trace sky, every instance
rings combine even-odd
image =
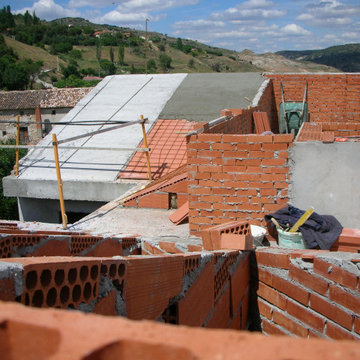
[[[195,40],[210,45],[238,51],[249,49],[259,54],[271,51],[319,49],[342,44],[360,42],[360,0],[317,0],[313,1],[303,0],[250,0],[244,1],[220,0],[60,0],[1,0],[2,6],[9,5],[13,13],[35,12],[39,18],[49,20],[64,17],[81,17],[98,24],[108,24],[144,30],[146,18],[148,21],[148,30],[176,37]]]

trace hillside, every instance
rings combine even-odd
[[[304,73],[309,72],[341,72],[337,69],[326,65],[318,64],[313,62],[296,59],[292,60],[278,54],[270,53],[261,54],[257,54],[249,50],[245,50],[238,54],[239,58],[267,71],[268,72],[279,72],[277,73],[290,72]]]
[[[40,73],[29,74],[34,78],[39,78],[48,83],[56,83],[57,87],[74,86],[92,86],[93,84],[82,82],[81,78],[88,75],[102,77],[113,74],[138,73],[155,73],[230,72],[326,72],[339,71],[328,66],[297,59],[289,59],[278,54],[268,53],[260,55],[247,50],[240,53],[232,50],[214,47],[191,40],[171,37],[151,31],[147,34],[143,31],[107,25],[94,24],[85,19],[79,18],[62,18],[49,22],[41,20],[34,15],[19,15],[6,14],[12,22],[12,27],[3,30],[6,46],[14,50],[18,58],[18,62],[26,63],[28,59],[42,64]],[[31,86],[40,86],[33,83]]]
[[[356,43],[354,44],[349,44],[337,46],[330,47],[325,49],[317,50],[291,51],[282,51],[275,53],[285,57],[288,59],[293,60],[309,61],[314,63],[326,65],[334,67],[342,71],[347,72],[360,72],[360,43]]]

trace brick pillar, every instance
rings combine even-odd
[[[41,110],[39,106],[36,106],[35,111],[35,116],[37,124],[36,125],[37,129],[42,129],[42,123],[41,125],[42,120],[41,115]]]

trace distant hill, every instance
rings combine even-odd
[[[283,56],[288,59],[292,60],[305,61],[309,61],[314,63],[326,65],[334,67],[344,72],[360,72],[360,43],[353,43],[355,44],[350,44],[335,46],[320,50],[289,51],[280,51],[275,54]]]
[[[160,73],[249,72],[326,72],[341,71],[329,66],[296,58],[290,59],[291,54],[287,53],[286,57],[274,53],[256,54],[249,50],[241,52],[215,47],[192,40],[171,37],[157,32],[149,32],[104,24],[94,24],[83,18],[72,17],[62,18],[47,22],[29,14],[9,15],[13,17],[13,25],[9,28],[3,28],[3,35],[7,46],[12,48],[16,53],[20,62],[29,59],[43,63],[38,77],[47,83],[56,83],[56,86],[90,86],[85,84],[80,84],[81,77],[87,75],[103,77],[110,74],[145,73]]]

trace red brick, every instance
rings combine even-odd
[[[337,323],[342,326],[350,330],[352,326],[352,316],[342,310],[338,307],[333,305],[328,301],[314,294],[310,294],[310,305],[312,309],[316,311]]]
[[[360,334],[360,319],[359,315],[355,317],[354,320],[354,331],[359,334]]]
[[[257,293],[257,295],[264,299],[270,303],[278,307],[283,310],[285,310],[287,301],[285,296],[281,294],[277,291],[261,282],[259,282],[259,287]]]
[[[294,266],[293,264],[290,264],[289,273],[290,278],[295,280],[306,287],[307,287],[323,295],[325,295],[328,289],[328,283],[324,280],[313,274]]]
[[[262,319],[262,329],[263,333],[270,335],[288,335],[285,331],[280,329],[272,323],[264,319]]]
[[[359,337],[357,337],[349,332],[340,327],[328,322],[326,328],[326,335],[330,338],[336,340],[355,340],[355,339],[359,340]]]
[[[250,291],[248,291],[244,296],[242,300],[241,309],[241,325],[240,329],[242,330],[246,330],[247,325],[248,321],[249,309],[249,302],[250,294],[249,296]]]
[[[218,298],[218,299],[214,306],[213,314],[206,326],[206,327],[211,328],[227,328],[229,322],[230,316],[230,286],[227,286],[220,298]]]
[[[240,259],[238,266],[234,270],[232,274],[230,274],[231,300],[232,311],[233,315],[237,310],[240,304],[243,297],[249,286],[250,278],[250,267],[249,254],[245,257]]]
[[[293,141],[294,136],[291,134],[275,134],[273,137],[273,142],[276,143],[289,143]]]
[[[109,316],[117,316],[116,305],[115,307],[116,299],[116,294],[115,290],[113,290],[106,296],[102,298],[97,302],[93,311],[94,313]]]
[[[357,296],[353,295],[348,292],[343,290],[339,287],[331,284],[330,287],[329,292],[330,296],[329,294],[330,299],[343,306],[350,310],[355,314],[360,314],[360,294]]]
[[[260,265],[279,268],[285,269],[289,269],[289,258],[287,254],[277,253],[272,253],[264,251],[258,250],[258,248],[255,252],[256,256],[257,264]]]
[[[258,273],[258,277],[259,281],[260,281],[270,286],[274,285],[273,284],[272,282],[273,276],[270,272],[259,267],[257,269]]]
[[[271,320],[272,318],[273,309],[266,303],[260,298],[258,298],[257,301],[259,312],[263,317],[264,315],[267,319]]]
[[[322,332],[324,327],[325,321],[320,317],[309,311],[306,307],[298,305],[291,301],[287,301],[287,311],[290,315],[307,324],[317,331]]]
[[[211,260],[204,268],[192,285],[185,294],[185,297],[178,302],[178,317],[180,325],[195,326],[202,326],[213,308],[214,302],[214,266]]]
[[[295,300],[296,300],[304,305],[308,304],[309,297],[309,293],[303,289],[293,284],[289,281],[283,279],[277,276],[273,275],[272,280],[272,286],[276,289],[290,297]]]
[[[139,207],[150,208],[159,208],[168,209],[169,207],[169,201],[168,194],[160,194],[154,193],[152,194],[146,195],[139,198],[138,199],[138,205]]]
[[[314,272],[336,282],[349,288],[355,290],[357,283],[357,276],[345,270],[344,270],[337,266],[327,262],[321,259],[315,258],[314,261]]]
[[[273,314],[273,321],[277,324],[289,331],[291,333],[300,337],[307,337],[309,332],[307,328],[292,320],[287,316],[275,310]]]

